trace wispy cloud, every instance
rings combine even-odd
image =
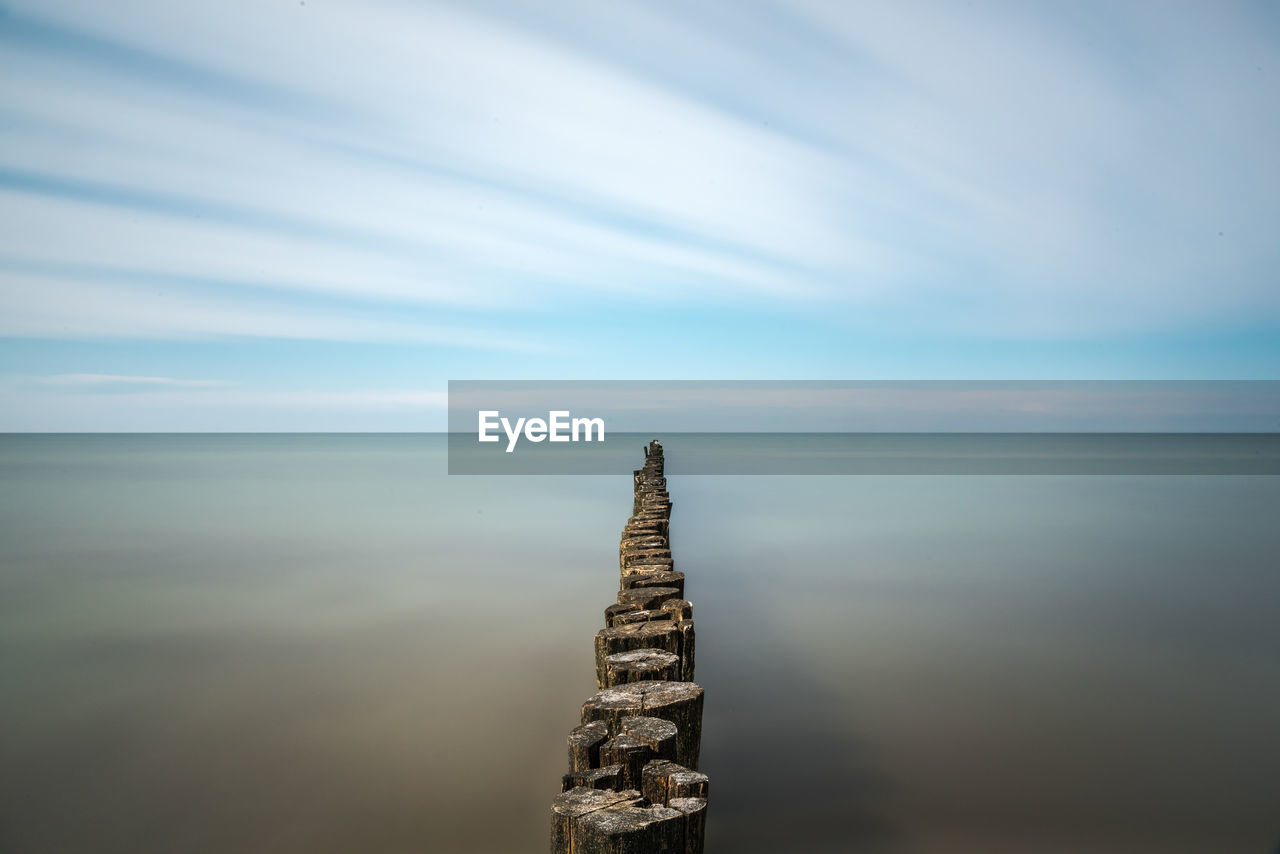
[[[312,7],[235,3],[211,11],[136,0],[104,8],[72,2],[13,3],[10,13],[27,35],[6,41],[8,106],[6,219],[19,224],[0,248],[6,254],[179,275],[212,275],[243,285],[442,305],[522,305],[536,294],[642,293],[675,302],[734,291],[820,303],[853,299],[914,302],[923,314],[938,288],[1004,311],[982,314],[987,324],[1024,326],[1037,310],[1077,325],[1113,323],[1117,308],[1146,307],[1131,323],[1161,324],[1208,310],[1276,310],[1274,291],[1253,272],[1276,252],[1262,221],[1276,197],[1274,85],[1254,70],[1278,59],[1275,41],[1256,35],[1245,9],[1165,15],[1143,6],[1122,6],[1089,29],[1056,13],[914,4],[909,11],[811,1],[787,11],[750,3],[734,14],[622,3],[603,14],[572,2],[538,23],[512,4],[464,6],[330,2]],[[645,59],[624,48],[614,60],[591,46],[626,41],[616,16],[671,50]],[[1186,67],[1206,29],[1237,48]],[[1232,158],[1215,132],[1190,116],[1207,116],[1233,131]],[[1100,27],[1125,40],[1123,54],[1094,45]],[[204,34],[199,43],[174,37],[193,28]]]
[[[446,323],[427,315],[380,311],[360,306],[305,303],[299,304],[276,298],[184,286],[183,282],[135,284],[99,281],[76,275],[36,275],[17,273],[0,278],[0,304],[6,308],[0,316],[0,335],[16,337],[115,339],[184,339],[261,338],[299,340],[370,341],[435,344],[462,349],[525,353],[547,353],[561,346],[521,332]]]
[[[35,377],[31,378],[33,382],[43,385],[67,388],[78,388],[95,389],[105,387],[132,387],[213,388],[222,387],[232,384],[224,380],[188,379],[166,377],[117,375],[88,373],[72,373]]]
[[[1171,5],[1133,0],[1089,8],[1056,4],[852,4],[819,0],[722,4],[567,0],[533,6],[508,0],[433,3],[375,0],[269,4],[232,0],[211,6],[146,1],[8,0],[0,35],[0,336],[56,340],[401,342],[452,351],[456,375],[492,370],[487,354],[557,355],[574,350],[565,327],[613,345],[593,354],[596,367],[624,371],[645,353],[637,325],[658,317],[688,328],[734,313],[741,335],[682,335],[680,364],[720,356],[727,340],[744,363],[754,356],[760,330],[776,329],[790,351],[831,327],[851,342],[885,332],[926,341],[1070,340],[1280,327],[1280,246],[1273,231],[1280,213],[1280,41],[1274,16],[1249,4]],[[810,371],[849,370],[853,363],[832,332],[830,350],[806,361]]]
[[[345,388],[320,390],[239,388],[223,382],[160,377],[71,374],[40,377],[0,377],[0,395],[7,403],[0,415],[0,431],[32,432],[131,431],[252,431],[279,432],[397,430],[414,432],[442,429],[446,421],[447,393],[417,388]],[[122,394],[127,394],[127,405],[121,403]]]

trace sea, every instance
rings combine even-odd
[[[444,434],[0,435],[0,852],[347,854],[351,852],[543,852],[566,758],[565,736],[595,688],[591,640],[618,588],[618,538],[632,505],[631,475],[451,475]],[[1277,852],[1280,832],[1280,478],[1273,475],[1100,473],[680,474],[673,466],[671,541],[697,620],[697,680],[706,691],[701,770],[709,775],[708,854],[771,852],[1018,852]],[[678,460],[679,439],[656,436]]]

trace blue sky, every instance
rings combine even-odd
[[[0,0],[0,430],[442,430],[447,379],[1280,379],[1280,19],[1267,3],[952,3],[420,2],[316,0],[106,3]]]

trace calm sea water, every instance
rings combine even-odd
[[[543,852],[566,734],[593,685],[590,639],[617,587],[617,538],[631,505],[629,477],[449,477],[441,435],[0,436],[0,850],[7,852]],[[703,768],[712,777],[709,852],[1271,852],[1280,840],[1280,621],[1274,616],[1280,596],[1280,476],[995,476],[675,477],[672,540],[698,619],[699,682],[707,689]]]

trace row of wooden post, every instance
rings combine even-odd
[[[671,501],[667,491],[662,446],[654,440],[645,449],[645,464],[634,473],[634,509],[624,528],[620,546],[620,587],[616,603],[604,609],[604,627],[595,636],[596,693],[581,706],[581,724],[568,735],[568,771],[552,807],[551,854],[701,854],[704,849],[708,778],[698,771],[704,690],[694,683],[694,631],[691,602],[684,598],[684,574],[675,570],[669,539]]]

